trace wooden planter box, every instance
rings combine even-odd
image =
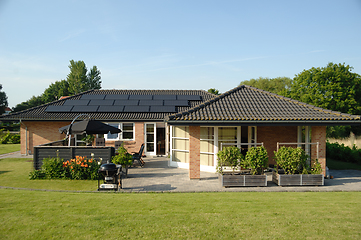
[[[219,174],[219,179],[222,187],[246,187],[263,186],[267,186],[267,176],[265,175],[245,175],[237,174],[239,175],[223,174]]]
[[[298,174],[290,175],[282,174],[278,174],[275,172],[273,172],[272,181],[278,185],[281,186],[323,186],[324,184],[324,175],[322,174]]]

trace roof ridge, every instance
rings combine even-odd
[[[204,102],[197,105],[192,108],[185,111],[170,115],[167,116],[166,119],[167,120],[177,117],[180,117],[184,115],[184,116],[192,113],[200,109],[212,104],[220,99],[224,98],[234,92],[239,90],[240,89],[244,88],[244,85],[240,85],[242,86],[238,86],[228,91],[227,91],[220,95],[215,95],[214,98]],[[214,95],[213,93],[212,95]]]
[[[355,117],[356,119],[360,119],[360,116],[358,115],[354,115],[326,109],[319,107],[306,103],[290,98],[277,94],[261,89],[251,86],[245,85],[244,86],[252,90],[267,94],[268,95],[287,101],[301,106],[307,107],[311,109],[316,110],[320,112],[329,113],[338,116],[344,116],[350,118]]]

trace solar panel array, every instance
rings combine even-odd
[[[46,108],[45,112],[77,112],[81,113],[90,112],[98,112],[102,113],[107,112],[130,112],[173,113],[177,113],[177,107],[185,107],[190,106],[189,101],[200,101],[202,100],[200,95],[127,95],[105,94],[101,95],[83,94],[79,100],[65,100],[63,104],[58,106],[50,105]]]

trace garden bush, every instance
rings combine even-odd
[[[306,167],[306,161],[308,157],[303,149],[299,148],[295,148],[282,146],[279,150],[274,152],[275,160],[278,167],[282,168],[285,172],[285,174],[298,174],[303,172],[303,171]]]
[[[361,164],[361,149],[358,149],[355,145],[351,148],[344,145],[345,144],[333,143],[329,143],[327,140],[326,145],[326,152],[327,156],[334,160],[345,162],[349,162],[354,163]]]
[[[260,147],[252,147],[247,151],[242,167],[251,169],[251,174],[254,175],[259,175],[263,173],[264,171],[268,166],[268,154],[266,148],[262,146]]]
[[[29,177],[31,179],[63,179],[86,180],[96,180],[99,176],[98,171],[101,163],[93,159],[87,159],[86,157],[76,156],[77,158],[66,161],[62,159],[58,158],[47,158],[43,160],[43,164],[41,169],[30,172]]]

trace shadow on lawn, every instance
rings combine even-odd
[[[12,171],[0,171],[0,175],[1,174],[7,173]]]

